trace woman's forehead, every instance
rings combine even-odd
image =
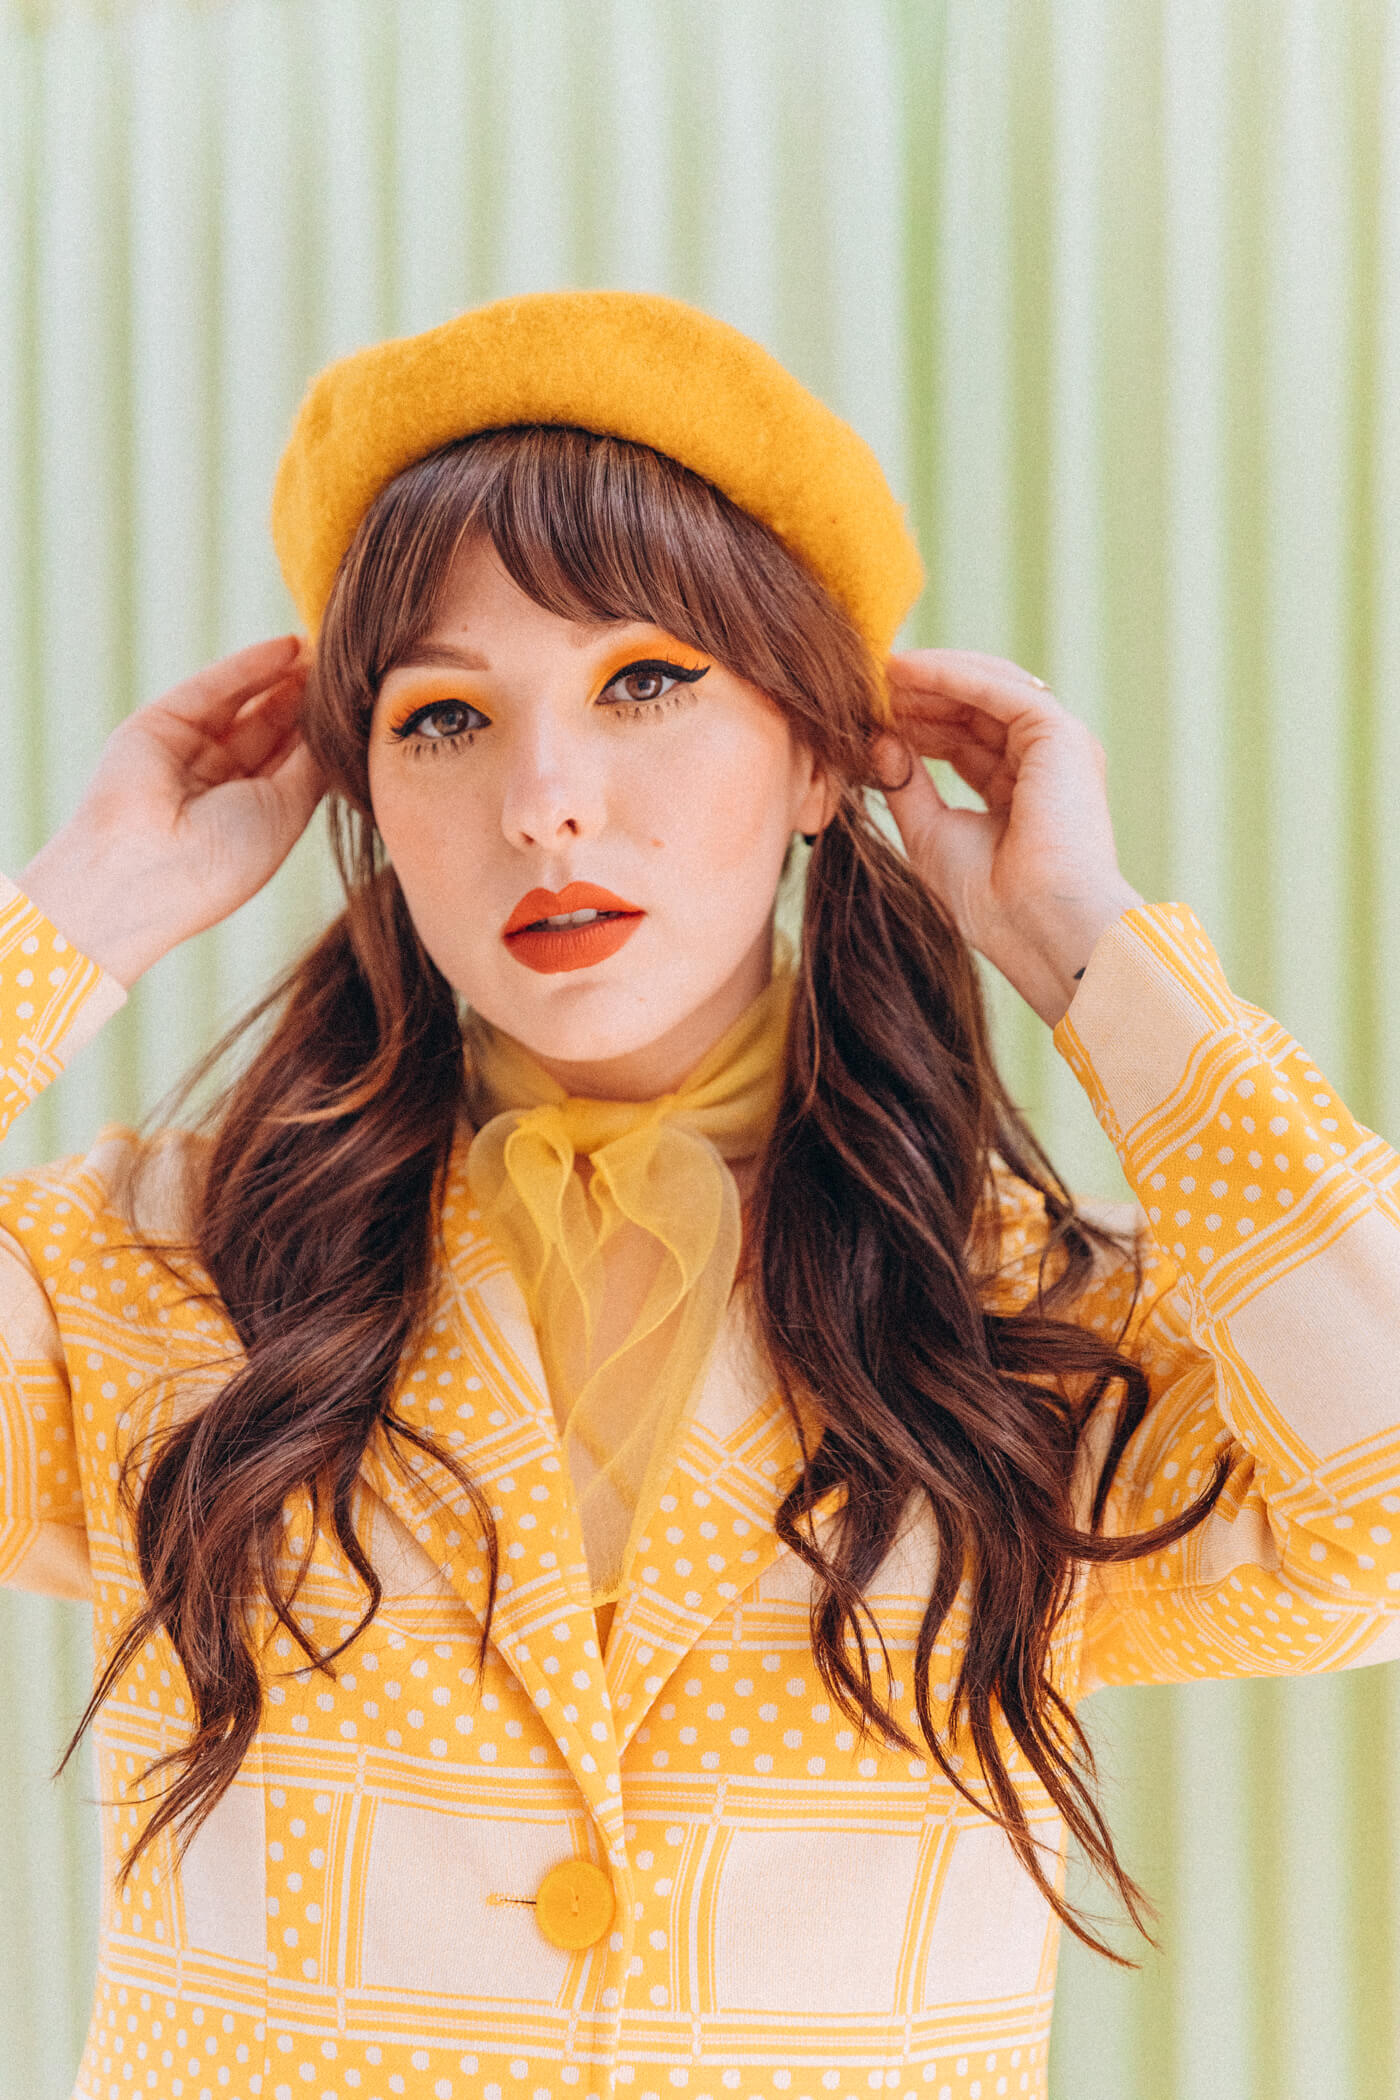
[[[436,594],[425,635],[437,640],[460,641],[463,622],[475,620],[557,624],[563,639],[582,650],[600,634],[628,625],[650,623],[650,615],[644,611],[608,613],[589,605],[579,584],[554,563],[549,582],[566,602],[561,608],[543,603],[511,574],[496,544],[480,527],[453,552]]]

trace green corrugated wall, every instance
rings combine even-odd
[[[73,805],[111,723],[206,658],[292,623],[264,529],[271,470],[306,377],[333,354],[505,293],[569,284],[658,288],[698,302],[757,336],[867,436],[917,524],[931,583],[900,639],[1009,653],[1042,673],[1103,738],[1123,867],[1142,893],[1195,906],[1240,993],[1274,1013],[1315,1053],[1365,1124],[1400,1140],[1400,8],[1380,0],[221,0],[197,4],[0,4],[0,866],[13,874]],[[1161,1951],[1128,1976],[1066,1944],[1054,2032],[1054,2100],[1396,2100],[1400,2075],[1400,1675],[1386,1665],[1314,1682],[1108,1692],[1087,1704],[1125,1857],[1161,1905]],[[63,2100],[71,2088],[91,1987],[98,1896],[89,1764],[53,1787],[46,1776],[85,1696],[91,1646],[83,1608],[6,1592],[0,1616],[0,2100]],[[102,1120],[141,1114],[335,902],[319,825],[257,901],[166,960],[0,1150],[6,1171],[86,1146]],[[1038,1019],[992,984],[1003,1069],[1063,1172],[1084,1193],[1126,1193],[1116,1160]]]

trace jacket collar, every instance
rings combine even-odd
[[[788,1410],[768,1373],[740,1291],[734,1295],[708,1368],[655,1497],[616,1610],[605,1664],[597,1657],[597,1636],[580,1525],[553,1410],[523,1295],[481,1224],[456,1162],[444,1197],[445,1288],[433,1330],[401,1378],[394,1409],[409,1426],[445,1444],[487,1496],[497,1527],[500,1574],[490,1637],[546,1722],[621,1861],[620,1759],[674,1668],[786,1549],[773,1532],[774,1514],[801,1466],[800,1444]],[[441,1473],[427,1482],[390,1463],[378,1439],[365,1463],[366,1480],[479,1622],[484,1620],[489,1579],[479,1524],[456,1483]],[[544,1665],[565,1653],[586,1658],[587,1685],[568,1686]],[[838,1490],[818,1505],[819,1517],[840,1504]]]

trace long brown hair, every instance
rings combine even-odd
[[[1215,1505],[1227,1468],[1175,1519],[1127,1539],[1099,1531],[1113,1471],[1150,1398],[1135,1360],[1069,1315],[1104,1260],[1132,1274],[1122,1340],[1142,1283],[1141,1247],[1083,1217],[997,1076],[972,951],[867,810],[881,670],[839,604],[770,531],[691,471],[649,448],[565,426],[518,425],[459,440],[404,470],[371,505],[334,581],[307,695],[305,732],[330,781],[329,819],[347,907],[168,1097],[177,1108],[256,1023],[272,1024],[247,1065],[189,1127],[189,1276],[178,1269],[175,1243],[151,1249],[196,1297],[222,1300],[246,1358],[212,1398],[125,1452],[120,1476],[146,1597],[111,1652],[67,1754],[128,1663],[163,1628],[186,1670],[196,1723],[191,1740],[147,1768],[180,1767],[118,1877],[167,1824],[187,1842],[237,1772],[259,1726],[263,1697],[251,1598],[327,1673],[378,1610],[382,1587],[353,1523],[354,1484],[376,1431],[403,1465],[444,1469],[473,1505],[490,1545],[484,1659],[496,1589],[496,1532],[485,1497],[458,1462],[394,1413],[395,1374],[430,1320],[439,1265],[440,1196],[466,1089],[458,997],[422,947],[372,821],[366,731],[379,683],[428,627],[450,561],[468,533],[487,534],[513,581],[542,607],[570,618],[655,621],[768,693],[840,790],[836,813],[811,852],[781,1110],[751,1205],[752,1285],[767,1351],[807,1460],[776,1516],[779,1535],[815,1574],[811,1643],[830,1694],[863,1731],[918,1750],[869,1665],[862,1594],[914,1505],[932,1519],[939,1552],[916,1650],[913,1693],[920,1737],[952,1785],[1001,1824],[1033,1879],[1071,1931],[1118,1962],[1061,1897],[1042,1868],[1003,1748],[1007,1734],[1094,1866],[1115,1883],[1139,1929],[1151,1904],[1121,1866],[1094,1796],[1091,1746],[1051,1680],[1050,1644],[1083,1563],[1131,1559],[1179,1539]],[[292,1609],[311,1550],[290,1566],[288,1508],[309,1506],[366,1586],[365,1615],[338,1648],[317,1651]],[[1000,1238],[985,1227],[993,1154],[1041,1195],[1048,1224],[1032,1302],[1005,1314],[987,1309]],[[1071,1486],[1089,1422],[1119,1392],[1086,1530],[1076,1524]],[[935,1645],[966,1582],[967,1624],[943,1734],[931,1690]],[[841,1483],[849,1491],[825,1549],[805,1519],[820,1496]],[[987,1797],[971,1788],[951,1741],[970,1739]]]

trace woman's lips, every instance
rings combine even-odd
[[[544,975],[589,967],[606,959],[620,948],[642,922],[643,910],[597,885],[575,881],[556,894],[540,887],[525,894],[511,913],[501,935],[512,955],[527,967]],[[586,910],[596,911],[601,916],[572,927],[547,926],[540,921]]]
[[[542,920],[587,910],[610,913],[641,914],[641,908],[594,884],[582,881],[573,881],[557,894],[541,887],[532,889],[523,896],[511,913],[502,931],[506,938]]]

